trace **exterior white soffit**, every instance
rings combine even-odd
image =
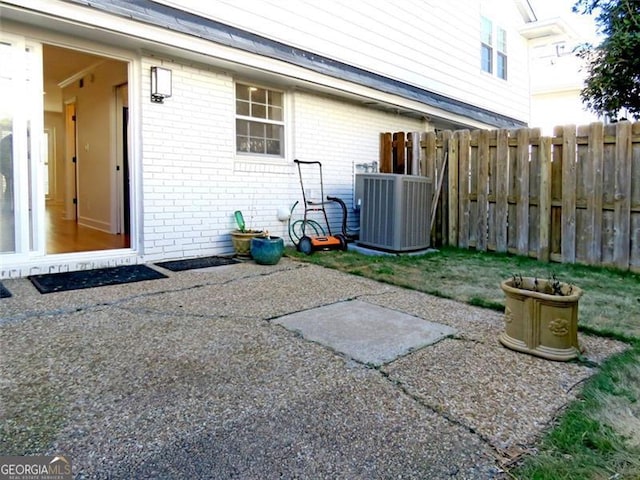
[[[532,40],[547,37],[552,37],[561,35],[565,35],[569,38],[578,40],[579,36],[577,33],[564,19],[558,17],[556,18],[548,19],[535,22],[526,25],[519,30],[519,33],[528,40]]]
[[[472,128],[493,128],[494,126],[402,97],[312,71],[290,63],[219,44],[206,40],[119,17],[93,9],[84,9],[75,4],[46,0],[32,0],[27,2],[3,1],[0,5],[0,18],[11,19],[51,30],[54,21],[60,29],[69,34],[119,47],[145,51],[154,56],[162,55],[168,57],[160,59],[170,62],[172,56],[202,64],[211,65],[229,72],[253,76],[274,81],[281,85],[305,87],[348,98],[367,105],[377,103],[384,109],[395,112],[437,118],[450,122],[462,124]]]

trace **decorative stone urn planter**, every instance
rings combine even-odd
[[[500,283],[506,296],[505,319],[505,330],[498,339],[505,347],[555,361],[567,361],[577,357],[580,352],[577,336],[578,302],[583,292],[580,288],[555,280],[546,280],[518,276]]]
[[[282,238],[278,237],[258,237],[251,239],[251,255],[256,263],[264,265],[273,265],[277,264],[283,255],[284,251],[284,243]]]
[[[264,231],[248,230],[244,231],[238,230],[233,230],[231,233],[232,242],[236,255],[242,257],[251,258],[251,239],[258,237],[264,236]]]

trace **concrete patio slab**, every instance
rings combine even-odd
[[[505,470],[552,424],[556,413],[579,394],[583,380],[597,371],[595,364],[552,362],[506,349],[496,340],[503,327],[502,314],[312,265],[282,259],[277,266],[262,266],[249,262],[205,272],[169,272],[166,279],[41,295],[26,278],[3,281],[14,297],[0,300],[0,425],[0,450],[11,454],[60,452],[72,460],[75,478],[134,478],[138,479],[227,478],[257,479],[270,478],[395,478],[441,480],[506,480],[512,478]],[[428,334],[395,320],[400,312],[414,323],[446,325],[456,334],[425,348],[405,342],[408,354],[375,369],[333,346],[295,334],[277,322],[297,319],[330,333],[324,322],[334,322],[334,337],[358,333],[348,341],[373,350],[378,335],[389,342],[390,332],[423,339]],[[596,363],[629,347],[616,340],[582,336],[586,357]],[[377,364],[387,357],[369,355]]]
[[[453,335],[456,331],[448,326],[432,322],[395,310],[357,300],[351,300],[283,316],[272,321],[292,331],[300,333],[305,339],[319,343],[362,363],[377,366],[390,362],[413,351],[435,343],[444,338]]]

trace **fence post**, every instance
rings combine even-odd
[[[476,249],[479,251],[487,251],[488,217],[488,180],[489,158],[489,130],[481,130],[478,140],[478,149],[477,190],[476,194],[477,210],[477,218]]]
[[[431,179],[435,184],[436,158],[436,136],[435,132],[427,132],[425,138],[425,169],[423,174]]]
[[[604,135],[603,123],[598,122],[590,123],[588,138],[588,156],[587,169],[590,191],[587,195],[587,221],[589,225],[588,229],[591,234],[591,241],[587,250],[587,262],[594,265],[600,263],[601,258],[602,238],[603,194],[603,169],[604,155],[603,151]]]
[[[469,190],[470,135],[468,130],[459,131],[459,150],[458,154],[459,162],[459,194],[458,235],[458,246],[461,248],[469,248],[469,242],[470,205]]]
[[[616,130],[615,179],[614,210],[614,251],[613,260],[616,267],[623,269],[629,269],[630,259],[630,245],[631,195],[632,160],[631,156],[632,148],[631,123],[625,121],[617,123]]]
[[[382,173],[392,173],[392,157],[393,159],[392,134],[390,133],[381,133],[380,138],[380,160],[379,171]]]
[[[436,167],[436,151],[437,147],[436,142],[437,138],[435,132],[426,132],[423,136],[421,144],[423,147],[423,155],[421,169],[422,175],[423,175],[431,179],[433,190],[435,193],[436,183],[435,173]],[[431,245],[435,245],[436,240],[435,225],[430,225]],[[428,212],[429,216],[432,217],[432,212]],[[432,204],[432,210],[437,206]]]
[[[446,244],[447,242],[449,227],[449,196],[448,191],[449,187],[448,182],[449,160],[448,155],[450,142],[452,144],[452,132],[446,129],[439,134],[442,146],[440,151],[438,167],[438,181],[441,185],[439,216],[439,236],[440,244]]]
[[[420,132],[411,132],[409,134],[411,150],[410,158],[411,160],[410,164],[407,169],[407,173],[409,173],[412,175],[421,175],[420,167],[421,145],[420,140],[421,136]]]
[[[630,159],[632,164],[631,193],[631,225],[632,233],[630,259],[630,269],[635,272],[640,273],[640,122],[635,122],[632,126],[632,150]]]
[[[496,206],[495,215],[496,223],[496,252],[507,252],[508,248],[507,238],[508,201],[509,175],[510,175],[508,167],[509,163],[509,131],[505,129],[499,129],[497,132],[496,149]]]
[[[406,174],[406,153],[405,132],[395,132],[393,135],[393,163],[391,172],[398,174]]]
[[[448,157],[448,221],[449,227],[447,240],[447,244],[453,246],[457,245],[458,233],[458,215],[459,183],[458,163],[459,141],[460,136],[459,132],[455,132],[449,140]]]
[[[426,143],[427,133],[423,131],[420,135],[419,140],[420,149],[419,166],[420,176],[428,176],[427,165],[427,155],[426,151],[427,147],[427,141]]]
[[[551,216],[551,207],[552,195],[551,188],[552,182],[551,177],[552,173],[551,168],[551,138],[547,137],[540,137],[538,153],[539,152],[540,181],[539,190],[539,233],[537,259],[546,262],[550,261],[550,238]]]
[[[529,252],[529,156],[529,130],[525,128],[517,129],[517,176],[518,190],[516,212],[517,210],[517,252],[521,255],[528,256]]]
[[[562,198],[561,249],[562,261],[566,263],[575,263],[576,255],[575,251],[576,225],[576,125],[568,125],[564,126],[562,150]]]

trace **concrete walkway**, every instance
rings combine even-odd
[[[167,272],[168,279],[42,295],[25,279],[3,281],[14,297],[0,300],[0,422],[3,426],[0,454],[24,453],[62,454],[71,460],[78,478],[314,478],[371,478],[470,479],[504,478],[503,469],[532,445],[560,408],[573,399],[593,369],[581,364],[552,362],[506,350],[496,341],[502,327],[501,314],[314,266],[284,259],[276,266],[258,266],[251,262],[197,271]],[[597,362],[624,349],[624,345],[608,339],[580,337],[588,358]],[[339,331],[351,317],[364,331],[363,335]]]

